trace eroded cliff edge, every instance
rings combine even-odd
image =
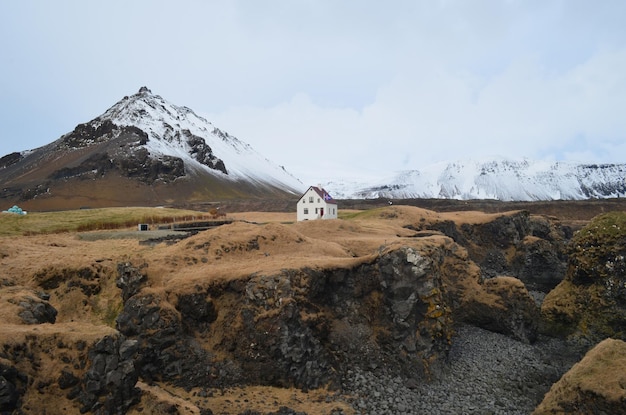
[[[2,373],[9,391],[1,410],[34,413],[42,395],[63,405],[68,412],[120,413],[148,408],[154,413],[168,408],[157,403],[172,400],[156,393],[150,387],[193,392],[196,398],[186,400],[190,413],[211,413],[217,406],[205,397],[213,390],[258,386],[326,391],[326,412],[347,413],[352,410],[342,396],[342,380],[354,369],[376,373],[380,368],[417,383],[435,380],[446,367],[456,323],[462,322],[505,334],[523,343],[534,343],[543,327],[538,301],[562,280],[567,263],[566,245],[572,233],[554,218],[531,215],[523,211],[489,215],[476,212],[444,215],[416,208],[396,206],[364,212],[343,220],[291,224],[238,222],[198,234],[172,245],[138,246],[136,242],[88,242],[51,235],[45,242],[34,237],[30,240],[60,259],[17,269],[21,252],[16,246],[3,246],[3,312],[7,317],[3,333],[25,333],[3,338]],[[53,322],[48,311],[40,322],[23,318],[49,308],[58,312]],[[68,332],[85,339],[67,341]],[[181,402],[168,406],[184,413]],[[243,413],[244,402],[230,413]],[[34,345],[50,342],[48,349]]]

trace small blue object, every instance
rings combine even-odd
[[[5,211],[2,212],[5,213],[12,213],[21,215],[25,215],[28,213],[24,211],[21,208],[16,205],[14,205],[14,206]]]

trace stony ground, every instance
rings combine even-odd
[[[386,372],[384,368],[369,372],[351,371],[345,381],[345,386],[354,396],[352,403],[357,413],[366,415],[461,414],[477,414],[528,415],[538,405],[552,384],[562,376],[580,358],[580,354],[572,351],[571,346],[559,340],[543,337],[533,345],[525,344],[502,335],[470,326],[463,325],[458,327],[447,365],[438,379],[428,383],[420,383],[398,377]]]

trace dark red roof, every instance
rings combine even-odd
[[[324,189],[320,187],[316,186],[310,186],[308,190],[302,195],[300,199],[311,189],[312,189],[324,200],[329,204],[334,204],[336,205],[337,203],[328,192]]]

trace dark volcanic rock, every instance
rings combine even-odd
[[[67,369],[63,369],[58,379],[58,383],[59,387],[63,390],[78,385],[80,381],[80,379]]]
[[[228,174],[226,167],[223,161],[215,156],[210,146],[208,146],[203,138],[194,135],[188,130],[181,130],[186,139],[187,143],[191,148],[190,154],[199,162],[215,170],[220,171],[225,174]]]
[[[104,120],[106,121],[95,123],[86,123],[77,125],[73,131],[62,138],[62,145],[68,148],[80,148],[92,145],[95,142],[104,141],[111,138],[119,132],[119,127],[109,120]]]
[[[535,237],[526,237],[517,247],[516,253],[511,262],[510,267],[511,273],[524,282],[529,290],[540,291],[546,293],[555,287],[563,280],[567,268],[566,264],[567,258],[564,247],[564,242],[558,241],[555,242]],[[504,273],[504,269],[500,274]]]
[[[191,330],[196,329],[208,328],[208,327],[217,317],[217,311],[214,303],[210,297],[203,293],[196,293],[192,294],[184,294],[179,296],[176,308],[181,314],[182,321],[187,323]]]
[[[26,324],[56,323],[57,310],[47,301],[40,299],[36,299],[32,297],[24,297],[18,304],[23,308],[18,314]]]
[[[49,303],[50,295],[44,292],[34,290],[19,286],[13,286],[3,290],[3,302],[6,297],[6,301],[14,306],[14,313],[21,319],[22,323],[32,325],[47,323],[55,323],[57,314],[57,310]]]
[[[157,158],[150,157],[148,150],[144,148],[140,148],[123,158],[116,159],[116,166],[125,177],[136,178],[146,183],[152,183],[158,179],[165,182],[169,182],[185,175],[184,161],[180,158],[171,156],[161,156]]]
[[[526,210],[497,216],[494,220],[477,224],[462,224],[459,228],[453,221],[442,221],[428,225],[427,229],[438,230],[459,244],[467,248],[470,258],[480,266],[482,278],[491,278],[501,275],[510,275],[522,280],[529,290],[547,292],[556,286],[565,276],[567,257],[565,249],[568,238],[572,234],[555,220],[542,216],[531,216]]]
[[[119,263],[117,266],[118,277],[116,281],[116,286],[122,290],[122,297],[123,301],[126,301],[138,292],[146,279],[146,275],[140,271],[144,267],[134,267],[129,261],[124,263]]]
[[[21,374],[15,367],[0,362],[0,413],[5,414],[11,414],[20,407],[20,400],[25,391],[28,379],[25,375]]]
[[[17,152],[13,152],[13,153],[8,154],[0,158],[0,169],[5,168],[12,165],[16,163],[22,159],[22,157],[21,153]]]
[[[178,293],[174,306],[162,294],[132,290],[125,294],[124,309],[117,319],[117,329],[126,336],[137,341],[138,355],[136,363],[141,376],[148,380],[170,381],[185,387],[234,385],[242,383],[315,388],[330,384],[339,387],[342,371],[355,366],[373,367],[386,365],[418,377],[427,377],[436,372],[450,345],[452,321],[440,273],[443,252],[435,244],[423,252],[416,248],[402,247],[382,253],[378,260],[352,269],[301,270],[285,270],[278,275],[254,276],[222,285],[210,285],[206,290],[198,286],[194,293]],[[211,338],[217,349],[207,351],[197,339]],[[223,357],[218,360],[213,355],[214,351]]]
[[[140,376],[144,379],[151,381],[156,380],[171,381],[184,387],[191,387],[200,385],[209,386],[215,385],[214,378],[210,378],[211,363],[209,354],[200,347],[191,335],[187,333],[181,320],[180,314],[163,298],[154,294],[144,294],[140,292],[129,298],[125,303],[124,308],[116,320],[118,330],[132,340],[136,341],[137,353],[136,362]]]
[[[126,413],[129,408],[139,401],[140,393],[139,389],[135,387],[138,379],[138,374],[131,355],[127,354],[125,360],[120,353],[123,345],[127,350],[128,342],[123,336],[106,336],[96,343],[88,353],[89,359],[91,364],[86,373],[81,383],[78,399],[82,406],[81,412],[91,411],[96,414],[119,414]]]
[[[251,279],[246,288],[246,295],[253,308],[248,308],[251,323],[255,318],[257,323],[242,332],[247,336],[240,346],[239,359],[246,359],[246,354],[251,353],[257,361],[266,362],[268,373],[281,373],[271,369],[274,362],[283,362],[290,373],[298,373],[303,363],[311,371],[328,368],[315,378],[306,373],[296,380],[296,385],[311,386],[333,380],[332,374],[358,366],[368,367],[385,365],[407,371],[414,376],[427,376],[437,369],[437,362],[446,354],[451,333],[449,310],[443,298],[444,290],[439,271],[441,253],[434,249],[431,256],[412,248],[404,247],[382,254],[378,261],[351,269],[303,270],[282,275]],[[272,339],[272,333],[282,333],[278,342]],[[265,355],[264,351],[268,348],[277,352],[272,355]],[[248,344],[256,345],[251,352]],[[303,298],[298,292],[306,293]]]
[[[65,179],[78,176],[82,176],[82,178],[87,178],[92,179],[96,177],[104,175],[114,167],[113,163],[110,159],[109,155],[105,153],[97,153],[92,155],[79,165],[72,167],[65,167],[55,171],[48,178],[52,180]]]

